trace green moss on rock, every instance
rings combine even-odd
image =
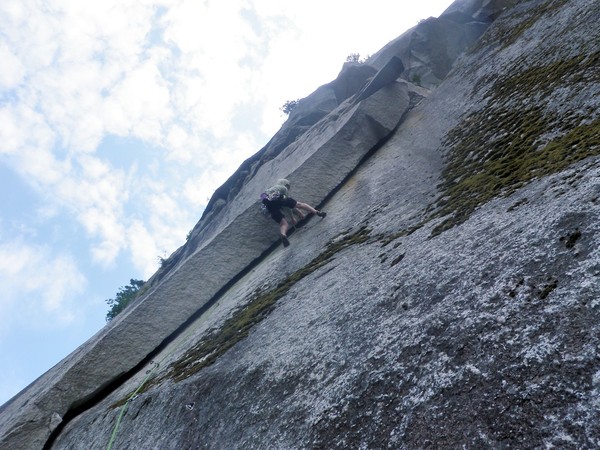
[[[176,381],[183,380],[215,362],[217,358],[223,354],[238,342],[247,337],[252,327],[266,318],[275,307],[276,302],[286,294],[295,284],[321,267],[331,261],[334,255],[345,248],[365,242],[369,239],[370,229],[363,227],[355,233],[346,236],[328,245],[325,251],[306,265],[289,276],[273,289],[257,295],[244,307],[235,312],[231,318],[227,320],[223,326],[199,342],[169,368],[170,377]]]
[[[180,358],[169,366],[166,372],[148,380],[144,385],[136,390],[136,394],[140,394],[167,379],[171,379],[177,382],[184,380],[210,365],[237,343],[248,336],[252,328],[266,318],[274,309],[277,301],[285,295],[295,284],[331,261],[334,256],[345,248],[366,242],[370,237],[371,230],[365,226],[353,233],[347,233],[342,237],[331,242],[322,253],[305,266],[295,272],[269,291],[257,293],[245,306],[239,309],[219,328],[213,330],[192,347]],[[130,394],[111,406],[118,407],[124,405],[132,395]]]
[[[477,207],[497,196],[507,196],[530,181],[565,169],[572,164],[591,156],[600,155],[600,122],[594,109],[586,110],[579,105],[571,109],[567,103],[559,113],[548,108],[545,102],[559,89],[575,92],[584,85],[600,82],[600,52],[587,55],[579,55],[568,60],[553,62],[543,66],[531,67],[494,83],[484,98],[484,108],[465,117],[463,121],[448,133],[444,145],[448,149],[447,162],[440,188],[441,194],[430,218],[441,217],[445,218],[433,231],[433,236],[467,220]],[[517,61],[516,66],[520,67],[524,61]]]
[[[507,2],[506,7],[512,12],[500,23],[496,22],[494,27],[489,30],[471,49],[469,53],[474,53],[480,51],[485,48],[492,48],[496,46],[503,49],[513,44],[543,16],[557,13],[566,4],[568,0],[549,0],[529,9],[525,12],[519,9],[513,9],[513,6],[520,2],[517,0],[512,0]]]

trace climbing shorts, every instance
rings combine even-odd
[[[270,214],[272,218],[276,223],[280,223],[285,216],[281,210],[282,207],[294,208],[298,202],[296,200],[290,197],[286,197],[284,198],[278,198],[271,200],[265,198],[262,202],[265,206]]]

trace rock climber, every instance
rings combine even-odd
[[[289,224],[282,211],[283,206],[292,209],[292,223],[294,226],[297,222],[294,213],[298,216],[300,220],[304,219],[305,215],[302,210],[323,218],[327,215],[325,212],[317,210],[308,204],[300,202],[288,196],[290,188],[290,182],[285,179],[279,179],[276,184],[265,191],[260,197],[264,206],[274,221],[278,223],[280,228],[280,237],[284,247],[289,246],[289,241],[287,235]]]

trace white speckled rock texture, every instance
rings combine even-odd
[[[445,80],[430,94],[402,81],[385,85],[360,103],[350,97],[246,178],[238,192],[204,223],[135,306],[0,410],[1,448],[106,449],[110,441],[114,449],[591,448],[600,447],[600,251],[600,144],[597,137],[600,90],[600,5],[593,0],[459,1],[446,12],[495,19],[480,41],[459,57]],[[325,219],[313,218],[292,233],[288,249],[273,245],[278,227],[258,214],[256,193],[283,175],[292,180],[294,197],[321,205],[329,213]],[[506,172],[492,149],[507,135],[530,156]],[[475,205],[452,193],[467,180],[483,180],[490,171],[497,181],[475,186],[494,195],[469,190]],[[538,128],[503,118],[512,111],[539,118]],[[458,154],[467,172],[452,171]],[[213,268],[223,277],[199,277]],[[111,384],[101,396],[93,397],[103,383]]]

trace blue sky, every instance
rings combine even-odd
[[[5,402],[102,328],[108,308],[105,302],[132,278],[147,280],[158,267],[160,257],[166,257],[183,244],[187,234],[199,219],[210,196],[246,158],[258,151],[286,120],[279,109],[285,101],[303,97],[336,77],[349,53],[372,54],[423,18],[439,16],[452,0],[350,2],[346,0],[288,2],[279,0],[202,1],[198,0],[2,0],[0,6],[0,287],[0,404]]]

